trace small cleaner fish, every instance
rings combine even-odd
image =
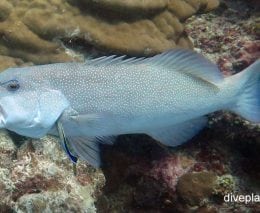
[[[171,50],[150,58],[131,58],[125,59],[125,56],[106,56],[90,60],[84,63],[61,63],[18,68],[9,68],[0,74],[0,127],[13,131],[21,135],[36,138],[40,138],[47,134],[53,134],[59,136],[64,149],[74,163],[79,158],[87,161],[92,165],[97,167],[101,165],[99,143],[113,144],[117,135],[126,134],[143,133],[149,135],[163,144],[169,146],[177,146],[188,140],[198,133],[207,123],[207,114],[220,110],[229,110],[254,123],[260,122],[260,59],[238,74],[225,78],[222,75],[217,66],[199,54],[189,50]]]

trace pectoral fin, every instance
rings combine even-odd
[[[204,128],[207,123],[207,118],[205,117],[200,117],[195,119],[194,119],[178,124],[171,126],[168,127],[163,129],[151,130],[147,132],[146,133],[152,137],[165,145],[170,146],[177,146],[185,142],[190,139],[194,136],[201,130]]]
[[[100,167],[102,163],[101,164],[100,149],[100,144],[113,144],[116,138],[115,136],[97,136],[93,137],[84,135],[83,134],[79,134],[79,136],[75,135],[72,136],[66,133],[70,131],[66,130],[67,127],[60,122],[57,122],[57,126],[61,142],[61,144],[64,150],[73,163],[77,163],[77,158],[79,158],[86,161],[90,164],[95,167]],[[77,123],[74,123],[73,128],[77,129],[80,125],[84,124],[79,120],[81,119],[77,119]]]
[[[79,157],[81,159],[86,161],[90,164],[95,167],[100,167],[101,163],[100,155],[100,151],[99,142],[98,144],[95,140],[95,138],[79,137],[68,137],[68,141],[71,147],[74,151]]]
[[[94,137],[94,138],[83,136],[79,136],[75,137],[67,137],[67,140],[69,145],[79,158],[86,161],[90,164],[95,167],[99,167],[102,165],[100,153],[100,144],[111,144],[113,140],[114,142],[115,137],[112,136],[108,137]]]

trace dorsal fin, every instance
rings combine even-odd
[[[85,65],[99,66],[103,66],[114,65],[126,64],[130,65],[131,64],[136,64],[141,62],[145,59],[144,57],[138,58],[134,57],[128,58],[126,58],[126,55],[120,56],[112,55],[110,56],[104,56],[97,58],[86,61]]]
[[[223,80],[223,76],[216,65],[201,55],[193,51],[182,49],[178,49],[174,50],[170,50],[150,58],[134,58],[136,57],[124,59],[127,56],[121,56],[117,57],[116,55],[109,56],[105,56],[87,61],[85,65],[99,66],[120,65],[125,64],[123,65],[143,64],[167,67],[174,72],[182,72],[190,75],[207,82],[214,84],[216,84]]]
[[[181,49],[176,49],[178,50],[171,50],[155,56],[147,60],[147,62],[149,62],[155,65],[160,66],[166,66],[170,68],[170,70],[177,72],[182,72],[211,83],[216,84],[222,81],[223,80],[223,76],[222,74],[216,65],[201,55],[193,51]]]

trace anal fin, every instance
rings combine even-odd
[[[197,133],[205,127],[207,123],[207,118],[205,117],[200,117],[195,119],[194,119],[178,124],[161,129],[154,130],[150,130],[146,133],[163,144],[167,146],[177,146],[187,141],[197,134]]]

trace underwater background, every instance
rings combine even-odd
[[[187,143],[175,148],[168,148],[160,146],[151,138],[145,135],[120,136],[114,146],[103,146],[102,158],[106,166],[102,169],[96,169],[81,161],[77,166],[77,174],[74,176],[72,164],[61,148],[56,138],[49,136],[39,140],[30,139],[4,131],[0,131],[0,212],[202,212],[260,212],[260,202],[224,202],[224,195],[260,195],[260,126],[252,124],[231,113],[217,112],[211,115],[207,128]],[[179,47],[193,49],[201,53],[219,66],[224,75],[229,76],[242,70],[260,58],[260,0],[252,0],[137,0],[73,0],[0,0],[0,71],[14,67],[72,61],[83,61],[87,58],[113,54],[136,56],[152,56],[165,50]]]

